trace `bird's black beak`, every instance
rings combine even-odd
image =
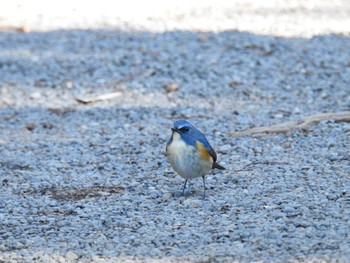
[[[171,130],[174,132],[178,132],[179,134],[179,130],[175,128],[172,127]]]

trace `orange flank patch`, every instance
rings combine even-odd
[[[210,155],[206,148],[205,147],[201,142],[197,141],[196,140],[196,144],[198,148],[203,159],[208,160],[209,160],[211,156]]]

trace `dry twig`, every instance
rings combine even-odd
[[[237,137],[247,135],[258,135],[278,133],[285,133],[293,130],[302,129],[306,129],[311,126],[316,124],[324,120],[332,120],[336,122],[350,122],[350,111],[341,111],[343,112],[328,113],[314,114],[316,115],[309,116],[297,121],[291,121],[279,124],[269,126],[261,127],[257,127],[241,131],[230,132],[230,137]]]
[[[256,164],[257,165],[261,164],[268,165],[285,165],[290,164],[286,162],[270,161],[263,161],[261,162],[253,162],[246,165],[241,169],[237,170],[235,170],[235,172],[248,171],[254,170],[253,169]]]
[[[116,92],[108,93],[106,94],[96,95],[88,97],[79,97],[81,98],[76,97],[76,100],[81,103],[86,104],[95,102],[105,100],[109,100],[114,99],[122,95],[122,92],[118,92],[120,91]]]

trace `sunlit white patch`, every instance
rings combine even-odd
[[[184,141],[183,141],[178,133],[174,133],[173,136],[172,142],[168,147],[170,153],[176,155],[181,154],[181,151],[186,150],[188,147]]]

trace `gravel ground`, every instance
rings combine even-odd
[[[128,1],[128,5],[110,7],[107,0],[89,4],[64,1],[58,6],[41,1],[2,1],[0,6],[0,148],[0,262],[118,262],[122,261],[267,262],[350,262],[350,122],[323,121],[307,129],[263,136],[230,137],[230,132],[295,120],[318,113],[350,110],[350,6],[348,1],[202,1],[180,1],[172,6],[168,3]],[[180,118],[187,118],[205,133],[217,152],[219,162],[229,169],[207,175],[207,198],[202,200],[202,182],[200,178],[192,181],[186,198],[180,196],[183,179],[176,175],[167,162],[164,154],[172,122]],[[114,95],[111,99],[94,101],[99,95]]]

